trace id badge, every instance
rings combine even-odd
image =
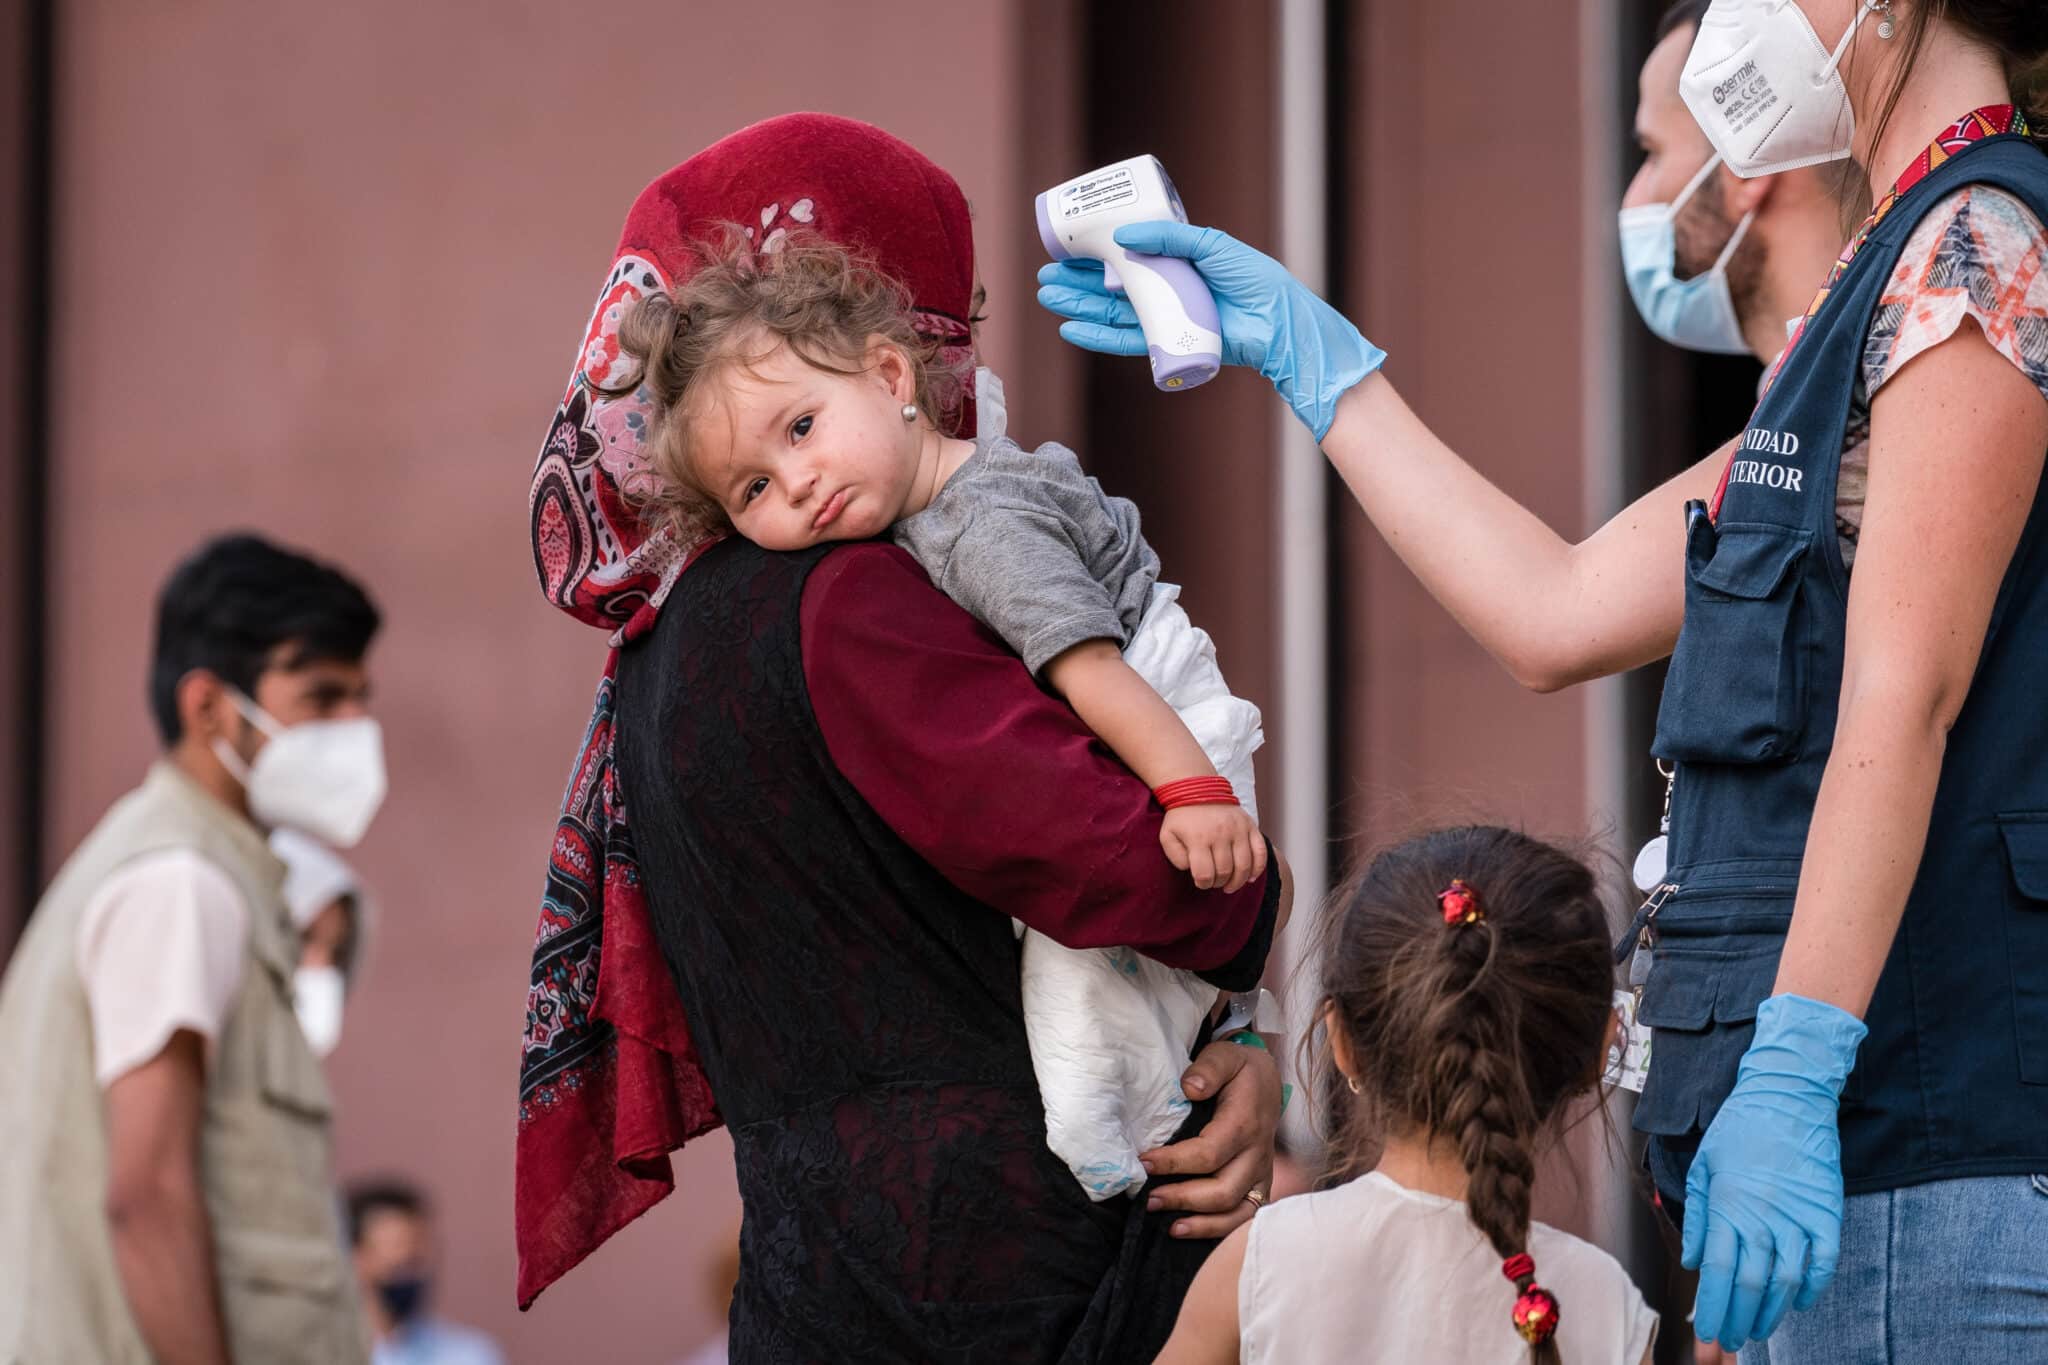
[[[1604,1081],[1609,1086],[1640,1093],[1644,1087],[1651,1058],[1652,1031],[1637,1021],[1637,997],[1634,991],[1618,990],[1613,997],[1614,1036],[1608,1047]]]

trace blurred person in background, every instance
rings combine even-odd
[[[339,571],[246,534],[214,539],[176,569],[161,592],[147,696],[165,749],[140,787],[119,801],[72,855],[40,903],[0,985],[0,1148],[0,1360],[213,1365],[223,1362],[361,1362],[367,1349],[332,1195],[328,1089],[292,1007],[299,944],[280,891],[285,870],[265,842],[266,830],[289,822],[346,845],[360,837],[384,794],[381,737],[367,711],[366,655],[380,618],[362,588]]]
[[[482,1332],[445,1321],[432,1313],[432,1289],[437,1257],[431,1213],[426,1198],[417,1187],[402,1179],[382,1179],[352,1184],[347,1195],[348,1224],[356,1274],[367,1310],[373,1335],[372,1365],[504,1365],[497,1343]]]
[[[282,893],[300,938],[298,965],[292,978],[295,1010],[315,1054],[325,1058],[340,1041],[346,997],[358,987],[374,910],[370,897],[351,865],[323,843],[294,829],[277,829],[271,834],[270,847],[287,869]]]
[[[1683,349],[1715,354],[1750,354],[1768,368],[1783,353],[1795,324],[1829,271],[1846,238],[1840,166],[1822,165],[1744,179],[1730,171],[1681,98],[1680,77],[1710,0],[1677,0],[1660,20],[1655,47],[1640,72],[1635,134],[1645,158],[1622,200],[1620,227],[1624,274],[1643,322],[1661,339]],[[1868,211],[1868,193],[1863,192],[1854,217]]]

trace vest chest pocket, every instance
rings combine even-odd
[[[1805,530],[1763,523],[1728,523],[1716,528],[1696,503],[1688,532],[1684,622],[1670,665],[1658,715],[1654,752],[1662,758],[1682,762],[1749,764],[1786,760],[1796,755],[1805,732],[1809,618],[1801,603],[1800,567],[1811,545]]]
[[[1997,817],[2012,880],[2005,920],[2005,956],[2010,977],[2020,1078],[2026,1084],[2048,1085],[2048,811]]]

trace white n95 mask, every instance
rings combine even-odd
[[[1718,153],[1709,160],[1670,204],[1645,205],[1622,209],[1619,216],[1621,255],[1630,293],[1646,325],[1661,339],[1680,348],[1715,354],[1740,354],[1748,351],[1726,270],[1754,221],[1753,211],[1742,219],[1711,269],[1683,281],[1677,277],[1675,221],[1682,210],[1721,163]]]
[[[1846,33],[1830,53],[1795,0],[1711,0],[1680,80],[1680,93],[1691,114],[1735,174],[1749,178],[1837,160],[1851,154],[1855,126],[1852,108],[1838,68],[1862,21],[1885,0],[1861,0]]]
[[[229,692],[241,714],[269,737],[252,762],[245,763],[226,741],[216,736],[211,747],[222,763],[244,787],[252,815],[263,825],[296,829],[341,848],[353,847],[362,839],[387,792],[380,724],[370,717],[306,721],[286,728],[239,691]]]

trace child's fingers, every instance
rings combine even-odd
[[[1257,875],[1251,837],[1240,833],[1233,842],[1232,851],[1235,874],[1226,890],[1233,894],[1240,890]]]
[[[1191,866],[1187,844],[1177,835],[1169,829],[1162,831],[1161,838],[1162,847],[1171,864],[1180,871],[1187,872]]]
[[[1267,870],[1268,862],[1267,842],[1255,828],[1249,837],[1255,866],[1252,875],[1255,879],[1264,876]]]
[[[1196,843],[1188,848],[1189,863],[1188,867],[1197,888],[1208,890],[1215,885],[1215,864],[1211,849],[1207,843]]]
[[[1232,841],[1225,835],[1213,841],[1210,849],[1214,867],[1212,886],[1234,890],[1237,883],[1237,864],[1234,855]]]

